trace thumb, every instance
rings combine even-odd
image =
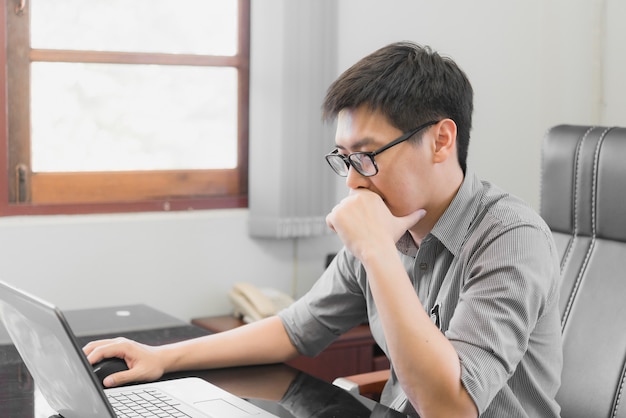
[[[398,218],[402,221],[406,228],[407,231],[409,229],[418,223],[426,214],[426,210],[422,209],[418,209],[418,210],[412,213],[405,216]]]
[[[104,378],[103,382],[102,382],[104,386],[108,388],[113,387],[124,385],[131,382],[137,380],[132,378],[133,374],[131,370],[124,371],[113,373]]]

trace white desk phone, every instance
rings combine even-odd
[[[295,301],[288,295],[274,289],[268,288],[259,288],[249,283],[236,283],[228,294],[234,306],[234,315],[242,318],[244,322],[253,322],[275,314],[288,306]]]

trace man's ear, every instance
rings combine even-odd
[[[456,123],[451,119],[444,119],[435,126],[435,135],[433,159],[435,163],[440,163],[451,157],[457,157],[456,142],[457,130]]]

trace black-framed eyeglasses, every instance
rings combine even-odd
[[[439,122],[440,121],[431,121],[417,127],[378,149],[371,152],[357,152],[346,155],[339,154],[339,150],[335,149],[330,153],[325,156],[326,160],[335,173],[343,177],[347,177],[351,165],[357,172],[363,176],[368,177],[375,176],[378,172],[378,168],[374,158],[375,156],[392,147],[407,140],[420,131]]]

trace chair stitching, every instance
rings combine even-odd
[[[562,262],[561,260],[560,271],[562,275],[564,271],[568,261],[569,261],[569,257],[575,241],[576,237],[577,236],[573,235],[572,236],[568,241],[567,248],[566,246],[565,257],[564,255]]]
[[[607,135],[613,128],[608,126],[602,133],[596,146],[594,157],[594,162],[592,182],[592,204],[591,208],[592,212],[591,216],[592,226],[592,235],[594,240],[596,238],[597,212],[597,188],[599,167],[599,163],[600,151],[603,143]]]
[[[562,330],[564,330],[579,289],[590,258],[595,247],[596,239],[596,211],[597,197],[598,165],[600,150],[606,136],[612,128],[605,128],[601,134],[594,151],[592,175],[591,212],[591,241],[586,253],[584,260],[576,280],[561,322]],[[578,165],[581,161],[578,157],[578,147],[577,152],[577,170],[576,181],[575,202],[577,202],[578,196]],[[575,204],[575,224],[574,233],[576,238],[578,233],[577,206]],[[580,143],[579,146],[583,143],[592,128],[587,130]]]
[[[580,150],[589,134],[595,127],[591,125],[578,142],[575,153],[574,187],[572,200],[573,226],[572,237],[569,243],[564,257],[561,264],[561,273],[569,261],[572,250],[578,236],[578,212],[577,205],[579,188],[580,166],[581,165]],[[570,310],[577,292],[578,283],[580,279],[580,273],[574,284],[574,286],[570,295],[561,320],[562,331],[564,330]]]
[[[620,381],[620,385],[619,385],[615,400],[614,399],[613,411],[611,416],[614,418],[616,417],[619,409],[625,381],[626,377],[626,365],[624,365],[622,369]]]

